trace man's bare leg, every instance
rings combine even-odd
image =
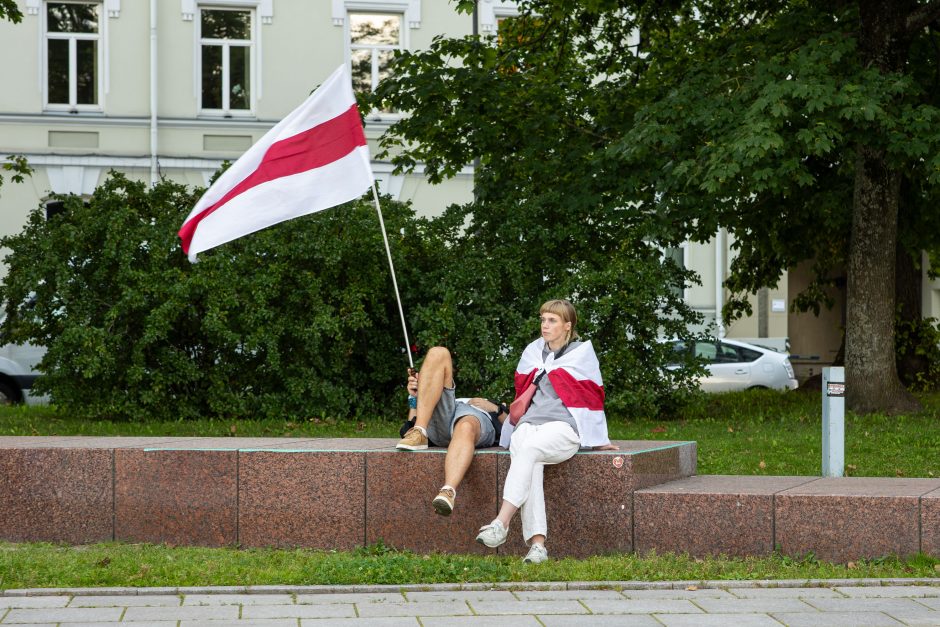
[[[445,459],[445,485],[456,489],[464,477],[471,464],[475,449],[476,443],[480,436],[481,428],[478,420],[473,416],[467,416],[458,419]]]
[[[473,416],[464,416],[457,419],[445,459],[445,484],[440,490],[437,497],[432,501],[432,505],[437,513],[446,516],[450,515],[454,507],[456,495],[456,489],[464,477],[472,462],[476,443],[480,435],[481,429],[479,421]]]
[[[454,388],[452,358],[448,348],[437,346],[429,350],[423,363],[418,381],[418,402],[415,426],[425,429],[430,422],[433,412],[439,401],[445,387]]]
[[[415,412],[415,424],[396,445],[396,449],[414,451],[428,449],[428,439],[427,428],[445,387],[453,388],[453,367],[450,353],[445,347],[434,347],[429,350],[422,367],[422,371],[417,379],[417,408]],[[409,390],[413,389],[415,380],[413,374],[409,379]]]

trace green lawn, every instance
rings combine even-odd
[[[815,561],[811,556],[798,561],[778,556],[759,559],[712,558],[701,560],[671,555],[627,555],[555,560],[536,566],[523,564],[518,557],[506,557],[432,554],[424,555],[391,550],[379,545],[348,552],[296,550],[172,547],[145,545],[103,544],[81,547],[66,547],[43,544],[0,544],[0,589],[39,587],[270,585],[415,584],[519,581],[628,581],[740,579],[791,579],[897,577],[940,577],[940,560],[921,556],[902,561],[894,558],[837,565]]]
[[[800,561],[777,555],[760,559],[693,559],[682,556],[601,556],[584,560],[562,559],[535,567],[523,565],[518,558],[453,555],[420,555],[392,550],[380,545],[349,552],[228,548],[218,549],[119,544],[101,544],[84,547],[0,543],[0,588],[76,586],[129,586],[368,584],[515,581],[574,581],[855,578],[876,577],[940,577],[940,560],[924,556],[903,560],[892,558],[839,565],[819,562],[810,555]],[[609,416],[612,439],[697,440],[699,474],[819,475],[821,428],[819,393],[756,392],[708,397],[677,419],[633,420]],[[138,424],[75,420],[52,408],[0,407],[0,435],[125,435],[343,437],[396,437],[399,424],[385,421],[354,422],[332,421],[206,421]],[[927,410],[919,415],[847,417],[846,465],[849,476],[940,477],[940,394],[921,396]]]
[[[821,400],[818,392],[777,393],[770,390],[711,396],[687,410],[683,418],[663,420],[631,420],[621,416],[608,416],[612,439],[691,440],[698,442],[698,473],[709,474],[819,475],[821,460]],[[50,407],[0,407],[0,435],[251,436],[320,437],[396,437],[400,423],[384,421],[235,421],[213,420],[147,423],[75,420]],[[889,417],[877,415],[861,417],[849,413],[846,426],[846,473],[857,476],[940,477],[940,393],[920,396],[926,408],[922,414]]]

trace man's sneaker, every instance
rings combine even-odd
[[[456,492],[453,488],[447,487],[442,487],[440,490],[438,495],[433,499],[432,504],[437,514],[444,516],[449,516],[453,511]]]
[[[397,449],[414,451],[419,450],[424,450],[428,448],[428,438],[418,428],[414,427],[409,430],[396,446]]]
[[[506,540],[508,531],[497,518],[493,522],[480,528],[480,531],[476,537],[477,542],[491,548],[495,548],[503,544]]]
[[[541,544],[532,544],[527,554],[523,560],[526,563],[538,564],[546,561],[549,559],[547,549]]]

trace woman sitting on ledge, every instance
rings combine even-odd
[[[502,505],[497,518],[480,529],[476,542],[495,548],[505,543],[511,518],[521,509],[523,538],[530,547],[524,562],[539,563],[549,559],[545,545],[547,526],[543,487],[543,469],[546,464],[558,464],[571,458],[582,446],[600,450],[617,450],[617,446],[610,444],[603,405],[604,391],[598,361],[591,342],[578,342],[576,310],[568,300],[550,300],[540,307],[541,337],[525,348],[515,373],[516,399],[520,399],[531,385],[535,386],[530,405],[511,412],[502,430],[500,445],[510,449],[511,463],[505,482]]]

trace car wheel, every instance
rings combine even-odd
[[[7,383],[0,382],[0,405],[11,405],[19,402],[21,398],[18,390],[13,386]]]
[[[755,385],[748,388],[746,389],[751,390],[760,390],[769,389],[765,386],[761,385]]]

